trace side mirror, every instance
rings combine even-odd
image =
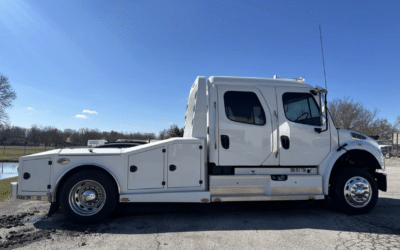
[[[321,120],[323,126],[326,122],[326,116],[323,114],[322,113]]]
[[[326,98],[327,92],[320,92],[319,94],[320,112],[321,126],[324,125],[326,125],[326,127],[323,131],[322,128],[314,128],[315,132],[319,133],[323,132],[328,131],[328,124],[327,120],[328,118],[327,105]]]
[[[321,109],[321,113],[324,114],[325,112],[325,97],[324,93],[320,93],[320,97]]]
[[[325,94],[321,92],[320,95],[320,99],[321,115],[321,123],[322,125],[326,124],[326,108],[325,106],[326,94]]]

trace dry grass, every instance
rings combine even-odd
[[[18,177],[11,177],[13,178],[9,178],[0,180],[0,202],[2,202],[6,199],[9,199],[12,195],[12,190],[10,184],[12,182],[16,182],[18,179]]]

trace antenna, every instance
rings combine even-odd
[[[326,76],[325,67],[324,58],[323,49],[322,36],[321,29],[321,25],[319,25],[320,36],[321,46],[322,56],[323,64],[324,72],[325,86],[326,91],[327,89]]]

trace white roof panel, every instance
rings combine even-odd
[[[208,78],[208,81],[210,85],[215,84],[220,85],[218,84],[224,85],[222,84],[235,85],[264,85],[283,86],[304,87],[308,87],[312,88],[313,87],[305,83],[297,81],[294,79],[278,79],[264,78],[246,77],[242,77],[220,76],[212,76]]]

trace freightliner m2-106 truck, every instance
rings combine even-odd
[[[366,213],[373,209],[378,199],[378,190],[385,191],[387,186],[383,155],[373,139],[358,133],[342,129],[336,129],[326,107],[326,90],[320,87],[313,87],[303,82],[305,78],[289,79],[275,77],[271,79],[236,77],[206,77],[199,76],[192,85],[186,109],[184,136],[128,148],[72,148],[58,149],[19,158],[18,181],[11,184],[13,197],[17,199],[32,199],[49,201],[53,210],[60,207],[67,218],[77,222],[93,222],[104,218],[114,209],[118,202],[192,202],[203,203],[214,202],[324,199],[329,196],[337,207],[348,214]]]

